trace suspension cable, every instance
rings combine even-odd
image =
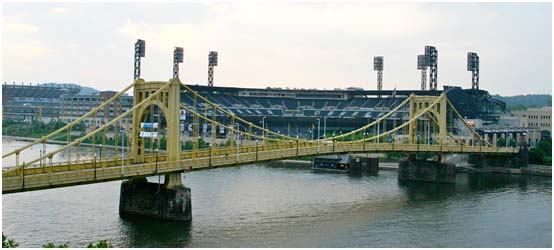
[[[484,141],[488,146],[496,147],[495,146],[486,140],[483,139],[480,134],[475,131],[474,129],[467,125],[467,124],[460,114],[459,113],[454,107],[452,103],[448,99],[446,99],[449,106],[450,104],[450,106],[458,118],[462,121],[463,121],[464,125],[465,126],[475,135],[479,138],[480,141]]]
[[[186,85],[182,83],[181,82],[181,86],[182,86],[188,91],[208,104],[211,105],[217,109],[231,117],[233,117],[237,120],[245,124],[251,123],[235,115],[229,111],[212,102],[205,97],[199,94]],[[298,138],[294,138],[278,133],[274,132],[270,130],[266,129],[254,124],[252,124],[253,127],[259,130],[261,130],[273,135],[284,138],[290,140],[295,140]],[[307,141],[311,141],[309,140],[302,139],[300,140]]]
[[[432,108],[443,98],[445,98],[443,93],[439,98],[438,98],[426,108],[424,109],[418,114],[403,124],[391,130],[387,131],[384,133],[367,138],[352,141],[350,142],[355,142],[368,141],[383,137],[390,134],[395,132],[415,121],[415,120],[419,118],[426,113]]]
[[[371,127],[379,123],[393,114],[398,110],[408,103],[414,95],[415,94],[411,94],[410,96],[397,106],[393,109],[391,110],[387,113],[376,120],[375,120],[369,124],[347,133],[332,137],[325,138],[326,141],[340,138],[348,136],[356,133]]]
[[[111,121],[85,135],[80,138],[74,140],[70,143],[36,159],[28,162],[26,165],[30,165],[41,160],[52,156],[64,150],[69,147],[71,147],[79,143],[97,133],[104,130],[118,121],[129,114],[133,111],[149,101],[154,97],[157,96],[171,84],[171,82],[164,85],[159,89],[139,103],[130,109],[129,109],[124,113],[115,118]],[[20,168],[22,166],[17,166],[14,169]]]
[[[74,121],[69,123],[63,127],[37,140],[22,147],[12,151],[3,155],[2,158],[5,158],[13,154],[18,153],[39,143],[46,141],[56,135],[60,133],[77,124],[86,118],[92,115],[99,110],[126,92],[135,85],[134,81],[133,83],[126,87],[126,88],[119,92],[109,99],[95,108],[85,114]]]

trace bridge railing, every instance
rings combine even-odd
[[[445,153],[449,152],[464,153],[489,153],[497,154],[516,153],[516,148],[498,148],[456,145],[439,145],[382,143],[341,142],[323,143],[319,145],[299,145],[293,144],[269,145],[262,147],[239,146],[239,154],[227,154],[229,147],[222,149],[216,154],[210,154],[206,151],[194,158],[184,158],[177,162],[157,161],[151,161],[120,166],[118,161],[103,161],[103,168],[88,163],[69,166],[56,166],[50,171],[39,168],[25,169],[25,175],[3,175],[3,192],[9,192],[57,186],[72,185],[79,183],[86,183],[109,180],[123,179],[135,176],[145,176],[161,174],[177,171],[187,171],[221,166],[225,166],[305,156],[327,154],[354,153],[379,152],[430,152]]]

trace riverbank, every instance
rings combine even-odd
[[[2,137],[3,141],[5,139],[9,139],[18,141],[33,142],[41,138],[25,137],[15,136],[3,135]],[[128,147],[115,146],[111,145],[102,145],[102,148],[116,150],[127,149]],[[63,145],[67,145],[67,141],[52,140],[48,140],[47,144]],[[85,147],[92,147],[97,148],[100,146],[97,144],[85,143],[81,143],[80,146]],[[146,153],[150,151],[150,149],[145,149]],[[165,150],[160,150],[160,152],[165,152]]]
[[[478,168],[468,164],[469,165],[465,165],[457,166],[457,172],[463,172],[486,173],[496,173],[503,174],[522,175],[526,175],[545,176],[552,177],[552,167],[539,165],[530,165],[526,168],[510,168],[494,167]]]
[[[20,141],[33,142],[41,138],[26,137],[4,135],[2,135],[2,139],[10,139],[18,141]],[[67,145],[67,141],[51,140],[51,139],[46,143],[50,144],[63,145]],[[99,144],[81,143],[80,146],[91,147],[99,147]],[[117,149],[121,149],[122,147],[121,146],[103,145],[101,146],[104,148]],[[128,147],[124,147],[122,148],[126,148]]]

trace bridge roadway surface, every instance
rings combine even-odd
[[[123,169],[121,164],[123,160],[115,158],[110,160],[95,161],[87,159],[77,163],[59,163],[55,165],[48,164],[28,166],[24,170],[24,175],[21,169],[4,169],[2,180],[2,193],[10,193],[102,182],[120,180],[138,177],[166,174],[174,172],[185,172],[219,167],[232,166],[305,156],[345,153],[376,152],[401,152],[414,153],[421,152],[454,153],[501,154],[514,154],[519,151],[515,148],[507,148],[454,145],[397,144],[389,143],[335,142],[321,142],[318,148],[317,144],[305,145],[298,145],[296,142],[238,147],[239,154],[236,147],[219,148],[212,150],[204,150],[181,152],[179,161],[173,162],[165,162],[165,155],[160,155],[156,157],[152,154],[147,154],[143,163],[132,163],[132,158],[125,158]]]

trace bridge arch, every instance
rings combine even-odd
[[[145,139],[140,137],[140,132],[144,130],[140,128],[140,124],[144,119],[150,109],[157,107],[164,115],[166,127],[166,159],[169,161],[178,161],[180,149],[179,144],[180,132],[179,121],[180,83],[179,79],[171,79],[168,87],[160,92],[154,97],[145,102],[133,112],[132,153],[134,163],[140,163],[145,162]],[[141,79],[135,80],[134,97],[134,105],[137,105],[168,83],[166,82],[146,82]]]
[[[441,95],[440,97],[430,96],[416,96],[410,100],[410,117],[414,117],[423,112],[430,106],[434,106],[427,110],[429,115],[434,116],[438,123],[437,126],[439,131],[438,135],[438,139],[441,144],[446,141],[446,122],[447,104],[445,96]],[[418,120],[415,120],[409,124],[409,142],[413,144],[418,144],[417,136]],[[435,101],[439,101],[437,103],[433,104]]]
[[[147,102],[137,110],[137,114],[139,118],[140,122],[145,122],[150,112],[154,112],[154,109],[157,107],[159,111],[163,114],[163,118],[160,117],[161,119],[157,120],[158,124],[158,128],[157,131],[160,131],[162,129],[162,125],[161,118],[165,121],[166,129],[169,122],[169,118],[166,114],[168,113],[168,107],[158,99],[152,99]],[[138,148],[137,154],[140,159],[140,162],[143,162],[146,149],[146,144],[144,138],[138,138],[137,141],[139,143]],[[152,120],[149,122],[153,123],[156,122]],[[166,139],[170,139],[167,136]]]

